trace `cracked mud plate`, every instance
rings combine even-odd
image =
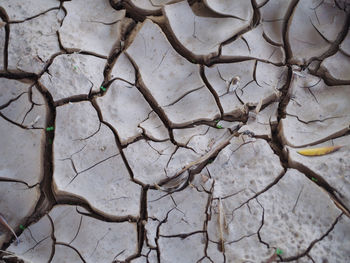
[[[92,262],[170,263],[177,262],[223,263],[228,262],[270,263],[275,262],[350,263],[350,25],[350,2],[346,0],[311,1],[307,0],[202,0],[86,0],[1,0],[0,9],[0,262]],[[342,146],[339,150],[322,156],[305,156],[298,153],[303,148]]]

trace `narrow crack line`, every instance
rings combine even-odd
[[[157,227],[156,229],[156,233],[155,240],[154,240],[156,244],[157,250],[156,249],[157,253],[157,256],[158,262],[162,262],[160,260],[160,250],[159,245],[160,231],[160,227],[167,222],[169,215],[175,208],[176,207],[174,207],[170,209],[166,214],[165,218],[161,221],[160,222]]]
[[[166,105],[160,107],[164,108],[169,107],[174,105],[185,97],[191,94],[192,93],[197,91],[205,87],[203,84],[202,86],[195,88],[189,91],[182,95],[174,101]]]
[[[63,10],[64,14],[64,16],[60,22],[60,27],[62,27],[65,19],[68,13],[68,12],[64,5],[65,0],[59,0],[60,2],[59,8]],[[58,33],[58,30],[57,31]]]
[[[316,18],[319,25],[321,25],[319,18],[317,14],[317,11],[315,10],[313,10]]]
[[[158,153],[158,155],[159,155],[157,159],[152,162],[156,162],[160,157],[160,156],[164,155],[168,155],[169,154],[161,153],[166,150],[171,146],[166,147],[168,148],[163,149],[160,151],[159,151],[149,143],[150,142],[146,140],[147,145],[154,151]]]
[[[192,36],[193,38],[198,40],[200,42],[204,44],[206,43],[200,39],[196,36],[196,18],[198,17],[194,16],[193,19],[194,17],[193,22],[193,31]]]
[[[269,59],[274,55],[277,49],[278,48],[274,48],[274,49],[268,58]]]
[[[246,238],[252,237],[253,236],[258,234],[256,233],[250,233],[252,234],[245,235],[237,239],[232,241],[226,242],[224,243],[230,245],[234,243],[237,243]]]
[[[111,263],[118,262],[120,261],[117,261],[117,257],[118,257],[123,254],[126,250],[127,249],[124,249],[122,250],[116,254],[114,258],[113,257],[113,262]]]
[[[54,222],[50,215],[48,214],[46,215],[50,223],[51,227],[51,233],[50,237],[51,237],[52,244],[51,248],[52,248],[51,254],[49,258],[48,262],[51,262],[54,256],[55,252],[55,244],[56,240],[55,233],[55,227]]]
[[[29,226],[27,229],[31,238],[33,239],[35,243],[37,243],[39,242],[35,239],[31,230]]]
[[[105,124],[112,132],[114,134],[115,142],[119,151],[119,153],[121,156],[124,164],[128,171],[130,177],[133,182],[139,185],[143,186],[143,183],[135,179],[134,176],[133,172],[130,165],[129,164],[125,155],[123,149],[119,136],[117,132],[113,126],[107,122],[103,120],[102,112],[95,100],[92,100],[91,102],[96,111],[97,111],[98,117],[101,123]]]
[[[169,157],[168,162],[167,160],[166,167],[164,169],[165,174],[168,178],[167,170],[166,169],[168,168],[169,164],[171,161],[173,157],[176,153],[180,147],[178,146],[176,146],[174,150]]]
[[[2,105],[0,105],[0,111],[4,109],[10,105],[11,103],[16,101],[23,95],[27,93],[29,93],[25,91],[25,92],[20,93],[19,95],[14,98],[12,98],[7,102]]]
[[[195,169],[204,164],[202,163],[204,162],[216,155],[224,148],[229,144],[229,142],[233,137],[233,135],[230,135],[227,139],[219,144],[213,149],[207,153],[202,156],[198,159],[197,160],[190,163],[184,167],[173,176],[161,181],[161,182],[157,183],[161,186],[171,181],[172,180],[176,179],[184,173],[185,171],[190,170],[195,170],[192,168],[196,168]]]
[[[42,12],[33,16],[20,20],[9,20],[8,23],[11,24],[16,24],[25,22],[31,20],[47,13],[54,10],[59,10],[60,8],[58,5],[57,7],[53,7]]]
[[[270,0],[266,0],[259,5],[257,5],[257,9],[258,7],[259,9],[266,5],[269,1]]]
[[[223,200],[228,199],[241,193],[242,192],[246,191],[247,188],[243,188],[243,189],[236,192],[223,197],[220,197],[222,201]],[[217,200],[220,198],[216,197],[218,198],[213,198],[213,200]]]
[[[33,97],[34,96],[33,93],[33,89],[37,90],[37,92],[41,93],[36,89],[35,84],[37,83],[33,83],[29,88],[29,100],[33,105],[38,106],[45,106],[45,103],[36,103]]]
[[[79,49],[77,48],[70,48],[64,47],[64,50],[66,50],[66,54],[74,54],[72,53],[77,54],[88,55],[103,59],[108,59],[108,57],[104,55],[99,54],[91,51]]]
[[[316,263],[316,262],[309,254],[306,255],[307,257],[308,258],[313,262],[311,263]]]
[[[243,90],[250,84],[256,81],[252,80],[248,82],[244,87],[235,89],[234,92],[235,95],[239,102],[243,105],[245,105],[245,103],[241,97],[239,96],[243,96],[244,92]],[[237,93],[238,89],[241,93],[241,95],[238,95]],[[248,113],[247,111],[247,119],[248,117],[249,111]]]
[[[22,184],[26,186],[29,189],[31,189],[39,185],[39,183],[36,183],[32,185],[29,185],[27,182],[11,178],[1,177],[0,178],[0,182],[16,183]]]
[[[68,53],[65,51],[59,51],[59,52],[52,54],[50,58],[47,60],[45,65],[42,70],[39,74],[35,74],[36,78],[36,80],[39,80],[45,72],[49,74],[50,76],[50,77],[52,76],[49,71],[49,67],[51,66],[54,61],[54,59],[60,55],[63,55]],[[51,78],[50,79],[51,82]]]
[[[120,80],[118,81],[122,81],[132,86],[135,86],[135,83],[132,83],[124,79],[117,77],[113,78],[106,84],[109,86],[115,81]]]
[[[51,75],[49,71],[50,66],[51,66],[56,58],[57,57],[63,55],[79,54],[84,55],[92,56],[103,59],[107,60],[109,58],[106,56],[102,55],[92,52],[75,48],[66,48],[62,46],[60,38],[60,35],[58,31],[56,31],[57,37],[58,35],[58,40],[61,51],[59,51],[51,55],[51,56],[47,61],[44,67],[40,73],[38,74],[31,73],[20,71],[16,71],[25,75],[29,75],[27,78],[35,78],[35,80],[39,79],[44,73],[48,73],[51,77]],[[34,77],[31,76],[30,74],[34,75]],[[0,78],[1,76],[1,70],[0,72]]]
[[[310,59],[308,65],[314,61],[315,60],[321,60],[321,61],[335,54],[339,51],[339,47],[340,45],[346,37],[348,33],[348,31],[350,24],[350,17],[349,12],[348,10],[347,15],[344,24],[344,25],[338,34],[338,35],[335,41],[332,42],[326,41],[331,44],[330,48],[321,55],[319,57]],[[328,82],[326,81],[325,81],[326,83]]]
[[[125,53],[131,63],[132,64],[135,71],[135,86],[142,95],[146,101],[159,118],[166,128],[167,128],[170,140],[174,145],[177,145],[175,139],[174,141],[174,137],[173,132],[171,128],[171,124],[164,111],[158,104],[152,95],[149,94],[146,87],[142,80],[140,73],[136,64],[130,57],[127,53]]]
[[[287,113],[285,114],[288,116],[295,117],[297,120],[305,124],[306,124],[321,122],[321,123],[328,120],[333,119],[345,118],[349,116],[346,115],[340,116],[335,116],[327,117],[323,119],[315,120],[305,121],[299,118],[299,116]]]
[[[227,80],[223,78],[223,77],[220,71],[219,66],[218,64],[216,68],[217,70],[217,72],[221,80],[222,80],[226,83],[231,83],[232,80],[230,81]],[[201,66],[204,68],[203,72],[205,76],[205,66]]]
[[[278,43],[274,41],[270,38],[267,36],[265,32],[263,32],[262,36],[266,42],[274,46],[275,46],[274,50],[272,54],[276,52],[277,48],[275,47],[283,47],[283,44]],[[269,59],[273,56],[271,55],[267,58]]]
[[[233,210],[233,212],[239,209],[243,206],[249,203],[251,200],[256,199],[262,194],[269,190],[271,188],[278,183],[281,178],[285,175],[286,171],[283,171],[279,176],[275,178],[276,179],[265,187],[265,188],[258,192],[256,192],[252,189],[249,188],[249,190],[253,192],[254,193],[256,193],[246,201],[244,202],[239,206]]]
[[[220,117],[221,119],[224,114],[224,111],[220,101],[220,99],[216,91],[210,83],[207,78],[205,74],[205,66],[201,65],[200,66],[200,75],[202,80],[207,88],[214,98],[217,106],[219,108],[220,112]],[[219,69],[217,68],[220,78],[223,79],[221,76]]]
[[[40,240],[32,247],[28,249],[22,253],[24,255],[28,253],[30,251],[34,250],[36,247],[49,238],[51,238],[51,236],[49,235],[45,237]]]
[[[161,60],[157,66],[158,67],[154,67],[156,68],[152,71],[152,74],[158,69],[164,60],[168,53],[170,49],[171,48],[168,48],[164,55],[163,55]]]
[[[109,234],[109,230],[107,230],[105,234],[99,239],[98,240],[96,243],[96,245],[92,252],[91,253],[88,257],[89,258],[91,258],[97,249],[99,245],[100,242]]]
[[[209,65],[204,65],[208,67],[209,67],[216,64],[227,64],[243,62],[252,60],[256,60],[260,62],[264,62],[264,63],[280,67],[283,66],[287,65],[286,64],[282,62],[273,62],[269,60],[265,59],[258,58],[253,56],[242,56],[236,55],[238,56],[221,56],[223,57],[213,59]]]
[[[312,84],[308,86],[298,86],[301,88],[309,89],[316,86],[321,82],[322,78],[320,77],[318,81],[314,84]]]
[[[21,125],[23,125],[27,127],[33,128],[35,127],[33,125],[30,127],[30,125],[27,126],[28,125],[24,125],[24,123],[28,115],[34,108],[35,107],[34,104],[31,103],[31,107],[30,108],[25,114],[23,117],[22,122],[21,120]]]
[[[97,134],[98,134],[100,130],[102,125],[100,121],[98,129],[90,135],[89,135],[86,137],[82,138],[72,139],[72,141],[85,141],[91,138]]]
[[[317,179],[317,185],[322,188],[326,192],[327,192],[330,197],[337,207],[346,215],[350,218],[350,209],[338,198],[337,194],[339,194],[339,192],[334,188],[322,177],[303,164],[301,163],[297,163],[289,162],[289,167],[295,169],[304,174],[311,180],[312,178],[313,177]]]
[[[241,40],[245,43],[249,52],[250,55],[251,51],[248,41],[242,36],[241,35]]]
[[[288,257],[286,258],[282,258],[282,262],[289,262],[294,261],[306,256],[311,250],[314,246],[316,244],[321,241],[326,237],[328,236],[330,232],[332,232],[334,228],[339,221],[340,219],[343,215],[343,213],[341,213],[335,220],[327,231],[320,237],[312,241],[305,251],[295,256]]]
[[[312,26],[321,37],[323,39],[329,44],[331,43],[319,30],[314,24],[311,19],[310,17],[309,20]]]
[[[303,185],[300,190],[294,205],[292,211],[290,212],[295,213],[295,210],[297,206],[299,199],[304,188],[304,185]]]
[[[311,10],[315,10],[319,7],[324,3],[324,0],[321,0],[320,3],[319,3],[314,7],[310,7]]]
[[[233,18],[242,21],[248,21],[245,19],[232,14],[228,15],[230,14],[219,13],[221,12],[217,11],[207,4],[207,2],[203,2],[203,7],[201,8],[205,7],[206,8],[206,12],[209,12],[208,17],[223,18]],[[176,2],[178,0],[176,0],[172,2]],[[149,0],[151,1],[153,0]],[[191,3],[190,4],[191,6]]]
[[[65,188],[69,186],[76,178],[78,175],[82,174],[95,167],[106,161],[119,155],[119,153],[115,154],[100,161],[85,169],[77,173],[69,182],[65,187]]]
[[[88,261],[86,261],[78,250],[79,249],[77,249],[69,244],[68,244],[61,242],[57,242],[54,244],[67,247],[73,250],[78,256],[82,261],[82,262],[86,263]],[[50,260],[49,262],[51,262]]]
[[[60,51],[60,52],[67,53],[67,49],[64,47],[61,39],[61,35],[58,29],[56,32],[56,34],[57,38]],[[61,27],[62,25],[64,20],[61,22]]]
[[[348,53],[342,49],[341,48],[337,51],[340,53],[345,56],[349,59],[350,59],[350,53]]]
[[[74,242],[78,235],[80,231],[82,223],[83,217],[84,216],[80,215],[80,219],[79,223],[78,228],[73,238],[72,239],[68,244],[70,245]],[[77,209],[76,207],[76,210],[78,213]]]
[[[25,130],[32,130],[30,129],[37,130],[42,130],[42,128],[34,127],[27,127],[23,125],[16,122],[15,122],[7,117],[0,111],[0,117],[1,117],[5,120],[16,126],[21,128]]]
[[[319,103],[319,101],[318,101],[316,96],[315,95],[311,90],[310,88],[306,88],[310,94],[314,99],[317,103],[318,105]]]
[[[87,145],[86,143],[82,148],[70,155],[69,157],[58,159],[59,161],[72,160],[72,157],[77,154],[83,151],[84,149]]]
[[[265,210],[261,203],[259,201],[257,196],[256,199],[256,200],[259,205],[262,209],[261,224],[259,227],[258,232],[257,230],[257,235],[260,243],[264,244],[269,250],[270,246],[267,242],[263,241],[261,236],[260,232],[264,224],[265,216]]]
[[[167,197],[169,194],[171,198],[172,197],[171,194],[172,193],[163,193],[165,194],[155,199],[148,201],[149,203],[154,202],[156,202],[162,199],[163,198]],[[151,190],[156,190],[154,189],[153,189]]]

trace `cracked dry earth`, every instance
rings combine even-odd
[[[17,233],[19,243],[3,223],[0,227],[0,262],[130,262],[134,263],[159,262],[258,262],[345,263],[350,261],[350,0],[206,0],[201,1],[159,0],[29,0],[0,0],[0,214]],[[327,155],[314,157],[303,156],[296,152],[304,147],[342,145],[340,150]]]

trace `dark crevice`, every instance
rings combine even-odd
[[[90,101],[88,94],[78,94],[80,95],[75,95],[61,99],[58,100],[54,102],[54,106],[57,107],[70,103],[81,102],[86,101]]]
[[[43,165],[42,171],[43,175],[42,179],[40,183],[40,189],[41,193],[40,198],[36,206],[33,214],[29,218],[26,225],[30,225],[31,224],[40,218],[46,213],[57,203],[53,193],[52,185],[53,177],[53,148],[54,132],[47,131],[44,137],[43,144],[43,155],[42,159]],[[47,112],[46,117],[46,127],[55,127],[56,110],[53,104],[53,100],[51,95],[40,82],[36,82],[36,87],[43,97],[45,99]]]
[[[251,29],[255,28],[256,27],[260,24],[261,16],[259,8],[256,2],[256,0],[251,0],[251,3],[253,7],[254,13],[253,15],[253,19],[251,23]]]
[[[83,203],[78,201],[71,200],[67,200],[61,201],[60,199],[59,204],[72,205],[73,205],[77,206],[77,210],[76,210],[78,214],[92,218],[97,219],[97,220],[112,223],[124,223],[122,222],[136,223],[139,221],[139,217],[135,217],[130,215],[123,216],[117,215],[119,216],[107,216],[102,213],[96,211],[92,208],[90,206],[87,202]],[[79,210],[79,207],[83,207],[87,212]]]
[[[195,231],[190,233],[183,233],[171,235],[161,235],[160,233],[159,237],[166,238],[179,238],[184,239],[190,236],[197,234],[203,234],[207,232],[202,230],[197,230],[199,231]]]
[[[148,219],[147,204],[147,193],[149,188],[147,186],[142,188],[141,194],[140,205],[140,216],[139,220],[137,224],[138,240],[138,254],[133,257],[128,259],[130,260],[133,258],[139,257],[141,254],[144,243],[147,241],[146,235],[145,224],[146,224]]]
[[[10,31],[9,18],[5,9],[1,6],[0,7],[0,18],[4,21],[5,25],[5,36],[4,51],[4,55],[3,53],[4,59],[3,63],[4,69],[6,72],[8,69],[8,49],[9,43]],[[0,75],[1,77],[1,73]]]
[[[36,81],[39,77],[39,76],[34,73],[21,71],[17,70],[0,70],[0,78],[17,79],[15,80],[23,79],[27,79]]]

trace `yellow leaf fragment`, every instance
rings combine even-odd
[[[336,151],[342,147],[343,146],[331,146],[327,147],[322,147],[318,148],[304,149],[297,151],[300,154],[306,156],[319,156],[331,153]]]

